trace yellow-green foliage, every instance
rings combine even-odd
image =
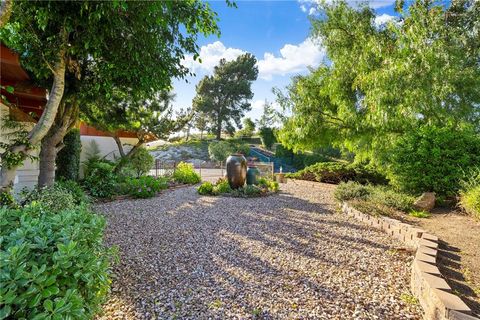
[[[468,214],[480,220],[480,168],[476,168],[469,173],[468,178],[461,182],[462,188],[460,192],[460,205]]]
[[[460,204],[463,209],[469,214],[477,218],[478,219],[480,219],[480,185],[476,186],[476,187],[469,190],[463,191],[461,193]]]
[[[192,164],[183,162],[180,162],[177,166],[173,175],[173,179],[178,182],[186,184],[195,184],[200,182],[201,178],[199,174],[195,172],[195,170]]]

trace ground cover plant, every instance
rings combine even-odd
[[[203,182],[197,189],[198,193],[202,195],[211,195],[215,196],[220,195],[227,195],[237,197],[253,197],[265,195],[279,191],[279,186],[278,182],[263,177],[258,180],[258,183],[255,185],[246,185],[243,187],[236,189],[232,189],[228,183],[227,179],[223,178],[219,179],[214,185],[210,182]]]
[[[336,162],[329,161],[331,162],[320,162],[293,173],[289,173],[285,176],[289,178],[313,181],[337,184],[341,182],[352,181],[363,183],[386,184],[387,180],[385,176],[375,169],[374,167],[360,163]]]
[[[354,206],[366,210],[363,212],[368,212],[383,215],[392,215],[394,210],[396,210],[408,213],[413,212],[415,197],[405,193],[399,192],[388,186],[374,185],[363,185],[357,182],[351,181],[340,183],[334,191],[334,196],[339,202],[347,201],[351,201]],[[420,217],[420,214],[415,215]],[[427,217],[425,215],[421,217]]]
[[[150,198],[156,195],[160,191],[168,188],[168,178],[164,177],[160,177],[158,178],[150,176],[143,176],[138,178],[127,178],[124,183],[123,187],[124,189],[123,193],[127,194],[135,198]]]

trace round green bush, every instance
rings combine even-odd
[[[128,194],[135,198],[150,198],[156,195],[160,191],[168,187],[168,182],[166,178],[157,178],[150,176],[144,176],[139,178],[130,178],[125,181]]]
[[[77,206],[77,202],[73,194],[62,186],[58,184],[54,184],[53,186],[40,189],[35,189],[23,194],[24,200],[24,204],[29,205],[34,205],[39,207],[43,212],[52,213],[57,213],[63,210],[69,210],[74,208]]]
[[[211,182],[205,182],[200,185],[200,186],[197,190],[200,195],[211,195],[213,194],[213,190],[214,186]]]
[[[91,164],[87,175],[84,181],[84,185],[86,189],[90,194],[92,196],[96,198],[111,198],[116,194],[117,178],[113,171],[114,167],[112,164],[104,162],[95,162]]]
[[[403,191],[412,193],[433,192],[440,196],[452,196],[460,189],[460,181],[466,171],[475,166],[480,164],[480,137],[471,130],[455,130],[447,127],[441,128],[424,126],[406,134],[398,140],[389,154],[388,162],[388,175],[393,185]]]
[[[15,319],[90,319],[98,312],[109,290],[110,282],[109,263],[111,255],[102,242],[105,223],[103,218],[89,211],[84,206],[51,214],[39,211],[37,206],[33,205],[20,210],[0,208],[0,236],[1,240],[0,253],[0,311],[2,318]]]
[[[198,183],[202,180],[201,179],[200,175],[196,172],[192,164],[183,162],[180,162],[175,169],[173,176],[173,179],[178,182],[186,184],[194,184]]]
[[[227,179],[219,179],[213,189],[214,194],[219,194],[230,193],[232,190],[229,184]]]

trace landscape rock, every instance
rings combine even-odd
[[[417,210],[430,211],[434,208],[435,204],[435,193],[431,192],[426,192],[421,195],[414,203],[414,208]]]

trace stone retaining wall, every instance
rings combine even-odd
[[[342,211],[347,214],[368,225],[381,230],[400,240],[407,246],[416,251],[412,265],[411,282],[411,291],[419,301],[425,313],[423,319],[434,320],[442,320],[446,319],[455,320],[469,320],[480,319],[473,316],[471,310],[459,297],[452,293],[452,289],[442,276],[437,265],[437,261],[439,238],[423,230],[397,220],[381,216],[377,217],[362,213],[344,202],[342,206]]]

